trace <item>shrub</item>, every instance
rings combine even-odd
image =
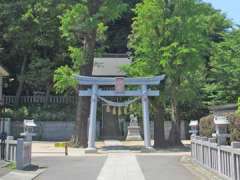
[[[14,108],[10,109],[11,108],[6,108],[5,112],[3,115],[3,117],[8,117],[12,119],[13,120],[19,120],[21,121],[25,119],[33,119],[37,121],[73,121],[75,118],[75,107],[70,105],[57,105],[39,106],[36,105],[32,106],[23,106],[18,108]]]
[[[229,132],[230,130],[230,137],[231,141],[240,141],[240,115],[236,113],[232,114],[230,114],[227,116],[229,121],[230,121]]]
[[[233,141],[240,141],[240,114],[238,113],[226,113],[225,115],[229,121],[230,122],[229,129],[228,128],[230,135],[230,140]],[[200,127],[200,134],[201,136],[210,137],[213,135],[211,134],[215,132],[214,117],[213,115],[207,115],[209,116],[202,117],[200,120],[199,129]]]
[[[215,132],[214,120],[214,116],[212,115],[207,115],[209,116],[202,117],[200,120],[199,127],[201,137],[202,136],[206,137],[210,137],[213,135],[211,134]]]
[[[4,117],[8,117],[12,119],[13,120],[21,120],[27,118],[29,116],[29,112],[27,108],[27,107],[24,106],[20,108],[16,108],[10,109],[11,108],[6,108],[4,113],[1,115]]]
[[[240,96],[238,99],[237,107],[238,105],[237,113],[240,114]]]

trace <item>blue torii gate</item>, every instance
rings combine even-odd
[[[165,77],[165,75],[158,76],[152,77],[130,78],[116,77],[118,78],[97,77],[93,77],[83,76],[77,75],[76,78],[79,82],[80,85],[91,85],[91,89],[85,90],[79,90],[79,96],[91,96],[91,101],[89,121],[88,139],[88,143],[87,152],[95,152],[96,150],[95,144],[96,134],[96,123],[97,101],[97,97],[100,96],[140,96],[142,101],[143,116],[144,134],[144,145],[146,149],[150,149],[151,147],[150,127],[149,118],[149,109],[148,96],[159,96],[159,90],[154,90],[148,89],[148,85],[158,85]],[[137,90],[124,90],[124,85],[138,85],[142,87]],[[101,85],[115,85],[116,90],[104,90],[97,87]]]

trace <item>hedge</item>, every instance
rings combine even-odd
[[[200,135],[206,137],[210,137],[213,135],[211,134],[215,132],[214,120],[214,116],[212,115],[207,115],[209,116],[202,117],[200,120],[199,127]]]
[[[225,115],[230,122],[229,129],[230,137],[231,141],[240,141],[240,114],[236,113],[227,113]],[[214,116],[212,115],[207,115],[209,116],[202,117],[200,120],[199,126],[200,130],[200,134],[201,136],[210,137],[212,136],[212,133],[215,133],[214,118]]]

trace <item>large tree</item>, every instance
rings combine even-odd
[[[103,41],[105,40],[104,32],[107,30],[106,24],[120,17],[121,13],[125,11],[128,6],[120,0],[90,0],[84,1],[82,0],[71,7],[61,18],[62,23],[61,28],[63,35],[68,41],[71,47],[69,48],[71,54],[73,67],[64,66],[57,70],[55,78],[56,82],[56,87],[66,87],[66,85],[71,85],[75,83],[73,79],[70,84],[68,80],[64,81],[64,75],[68,75],[74,73],[90,76],[92,75],[93,62],[95,54],[100,51],[104,45]],[[86,147],[87,143],[87,127],[89,112],[90,102],[88,97],[79,97],[78,101],[76,117],[75,134],[74,133],[73,143],[76,145]],[[81,85],[78,89],[82,89]]]
[[[60,20],[58,16],[63,14],[65,10],[71,3],[71,1],[60,0],[62,1],[46,0],[38,1],[28,0],[24,1],[20,0],[21,1],[0,1],[0,26],[1,30],[0,35],[0,43],[3,48],[2,55],[4,57],[2,63],[7,66],[10,71],[12,76],[15,76],[16,81],[11,84],[16,84],[16,88],[11,88],[17,91],[15,92],[11,92],[16,94],[17,104],[20,96],[23,90],[30,92],[38,90],[47,92],[48,95],[52,86],[52,81],[54,69],[60,65],[65,64],[66,57],[66,43],[62,40],[59,28],[60,24]]]
[[[215,44],[209,64],[211,67],[208,74],[207,82],[204,89],[206,93],[207,97],[206,102],[210,105],[222,104],[229,103],[236,103],[238,98],[240,95],[240,82],[239,80],[240,74],[240,29],[234,29],[225,33],[225,35],[222,42]]]
[[[133,30],[130,38],[129,47],[133,49],[134,58],[134,62],[129,69],[130,74],[135,75],[154,75],[165,74],[166,78],[163,92],[162,94],[163,98],[159,100],[158,106],[159,114],[163,112],[163,108],[167,105],[170,109],[172,124],[172,129],[170,135],[169,143],[175,145],[181,143],[180,138],[180,128],[179,107],[180,103],[185,103],[189,102],[198,95],[200,87],[200,83],[205,63],[206,51],[211,44],[210,33],[215,30],[217,25],[221,23],[225,23],[225,17],[215,10],[209,5],[196,0],[144,0],[142,3],[138,4],[135,10],[136,15],[132,26]],[[163,128],[162,118],[155,119],[155,125],[159,123],[159,127]],[[220,27],[219,32],[224,31]],[[164,131],[162,129],[158,131]]]

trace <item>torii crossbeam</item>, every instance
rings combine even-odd
[[[91,85],[91,89],[85,90],[79,90],[79,96],[91,96],[91,101],[89,121],[88,142],[88,147],[86,152],[96,152],[95,142],[96,136],[96,123],[97,101],[97,97],[100,96],[140,96],[142,100],[144,129],[144,144],[145,148],[151,148],[150,128],[149,117],[149,109],[148,96],[159,96],[159,90],[154,90],[148,89],[148,85],[159,85],[161,81],[165,78],[165,75],[158,76],[152,77],[130,78],[116,77],[118,78],[96,77],[92,77],[76,75],[76,79],[78,80],[80,85]],[[124,86],[127,85],[137,85],[142,87],[137,90],[129,90],[125,91]],[[115,85],[115,90],[102,90],[101,88],[97,88],[101,85]]]

